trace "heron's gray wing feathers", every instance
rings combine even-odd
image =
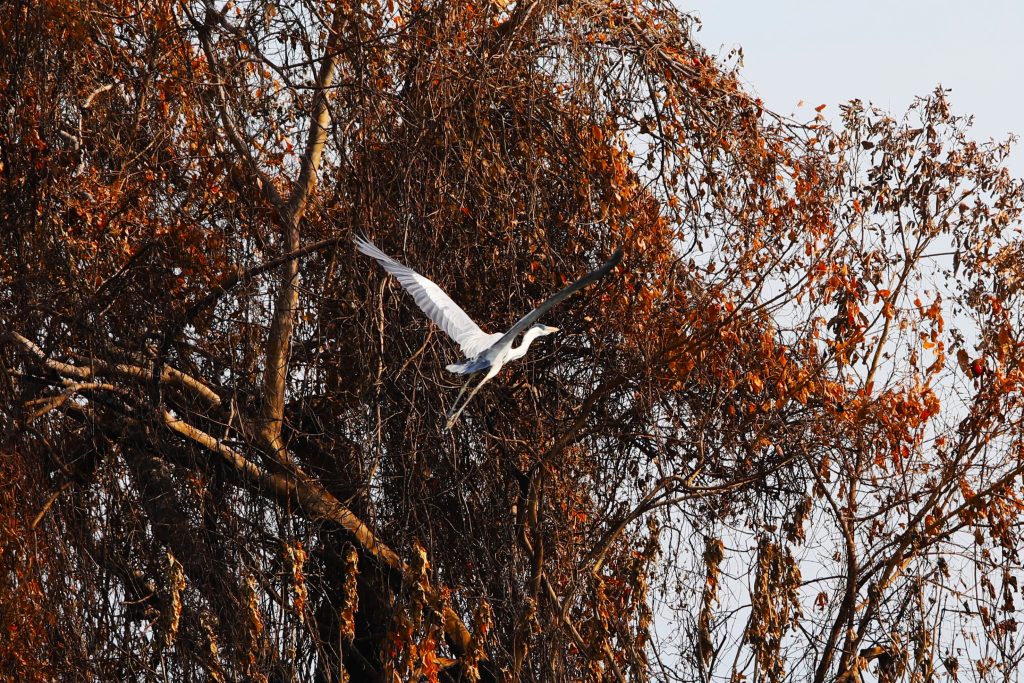
[[[510,329],[502,337],[497,343],[510,342],[520,333],[536,322],[546,312],[576,292],[606,275],[618,264],[622,257],[622,251],[621,247],[616,250],[608,261],[600,267],[567,286],[549,298],[539,306],[524,316]]]
[[[431,320],[445,331],[458,344],[466,357],[472,359],[491,346],[502,335],[486,333],[435,283],[408,267],[392,259],[367,239],[355,235],[354,240],[358,250],[378,261],[387,272],[394,276],[413,297],[417,305]]]

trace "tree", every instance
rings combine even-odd
[[[783,680],[930,680],[971,670],[980,680],[1008,676],[1022,656],[1016,620],[1021,453],[1021,184],[1003,169],[1008,144],[975,144],[940,90],[918,101],[901,121],[853,101],[836,125],[783,119],[743,92],[734,71],[695,44],[692,19],[663,2],[408,3],[43,0],[0,8],[0,178],[3,396],[0,510],[3,669],[29,681],[64,676],[105,680]],[[625,264],[606,281],[558,309],[562,338],[482,391],[454,431],[441,430],[453,392],[441,369],[455,351],[394,286],[350,247],[354,230],[439,281],[470,313],[496,330],[622,244]]]

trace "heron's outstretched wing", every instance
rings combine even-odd
[[[504,342],[510,342],[521,332],[536,322],[546,312],[576,292],[606,275],[618,264],[622,257],[622,251],[621,247],[616,250],[608,261],[600,267],[567,286],[549,298],[539,306],[520,319],[499,341]]]
[[[355,235],[354,240],[359,251],[377,260],[387,272],[393,275],[412,296],[421,310],[459,344],[464,355],[468,358],[474,358],[493,344],[502,335],[486,333],[435,283],[408,267],[390,258],[367,239]]]

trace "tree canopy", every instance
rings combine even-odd
[[[664,0],[350,3],[345,0],[20,0],[0,6],[0,219],[0,667],[18,680],[495,681],[856,681],[1005,680],[1024,656],[1018,625],[1024,432],[1022,184],[1004,169],[1010,143],[976,142],[940,88],[897,116],[853,100],[832,120],[780,117],[742,88],[735,63],[708,54],[695,39],[695,20]],[[548,316],[561,330],[483,389],[452,431],[442,429],[458,384],[443,370],[458,350],[350,240],[357,231],[437,282],[488,331],[505,330],[524,312],[622,247],[623,265]]]

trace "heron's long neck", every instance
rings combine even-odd
[[[521,344],[517,347],[511,347],[507,360],[514,360],[523,357],[527,352],[530,345],[537,337],[542,335],[542,329],[530,327],[524,335]]]

